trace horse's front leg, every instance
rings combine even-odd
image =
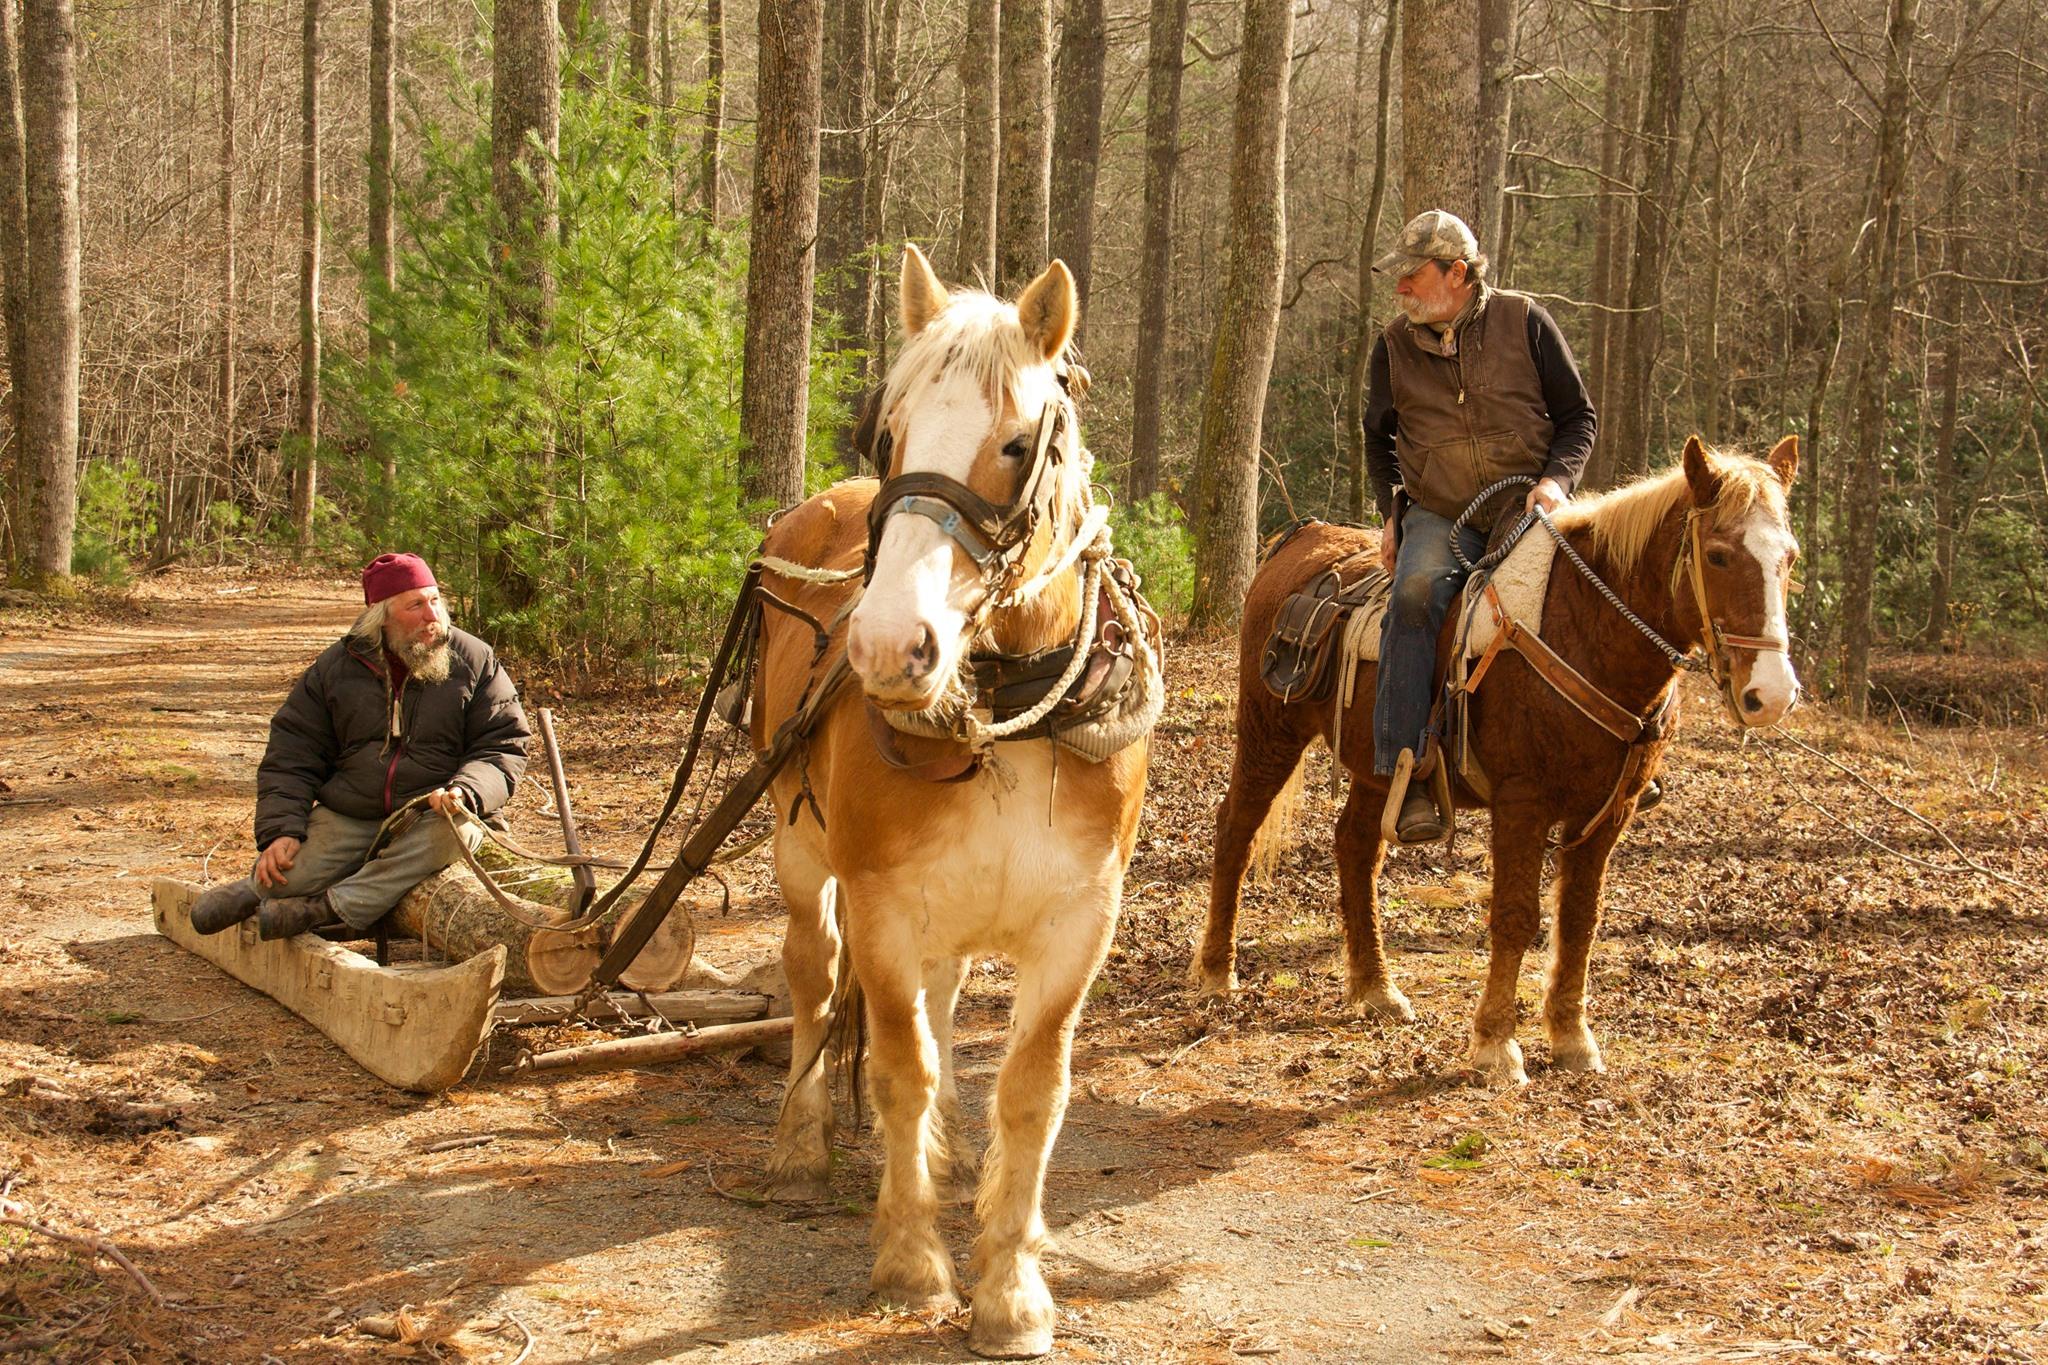
[[[1473,1020],[1470,1067],[1485,1079],[1526,1085],[1528,1079],[1520,1046],[1514,1038],[1518,1016],[1517,987],[1522,958],[1540,930],[1540,888],[1549,818],[1537,804],[1498,802],[1494,806],[1492,847],[1493,877],[1489,923],[1490,960],[1487,981]]]
[[[872,1291],[879,1302],[908,1308],[949,1310],[959,1304],[952,1263],[936,1227],[937,1194],[931,1165],[936,1139],[939,1056],[924,1006],[924,978],[919,964],[923,948],[913,927],[872,895],[855,895],[846,928],[853,963],[866,1004],[869,1037],[868,1076],[884,1146],[884,1167],[875,1207]]]
[[[1071,1044],[1075,1023],[1113,932],[1121,886],[1114,886],[1091,907],[1083,900],[1062,909],[1057,929],[1042,931],[1035,954],[1017,962],[1017,986],[1007,1053],[998,1076],[991,1118],[993,1134],[976,1205],[981,1228],[974,1259],[977,1274],[969,1348],[982,1356],[1009,1359],[1034,1358],[1052,1349],[1055,1308],[1039,1266],[1047,1235],[1042,1209],[1044,1175],[1069,1096]]]
[[[1590,950],[1600,919],[1604,875],[1611,852],[1622,831],[1619,826],[1606,826],[1585,843],[1560,853],[1556,933],[1544,1000],[1544,1020],[1555,1066],[1566,1070],[1599,1072],[1605,1070],[1599,1047],[1583,1016]]]
[[[790,991],[794,1026],[790,1074],[767,1168],[766,1192],[775,1199],[817,1199],[829,1196],[833,1119],[831,1080],[834,1059],[827,1043],[841,941],[835,906],[837,884],[804,836],[779,821],[775,844],[776,873],[788,912],[782,962]]]
[[[1354,775],[1346,802],[1338,820],[1336,847],[1347,964],[1347,1005],[1362,1012],[1400,1021],[1412,1020],[1415,1012],[1404,994],[1391,982],[1387,971],[1378,900],[1378,879],[1384,860],[1384,843],[1380,826],[1386,791],[1384,784]]]
[[[979,1166],[977,1147],[966,1132],[955,1076],[954,1017],[971,958],[940,958],[926,967],[924,977],[926,1012],[935,1040],[940,1069],[931,1163],[934,1178],[947,1202],[961,1202],[972,1196],[974,1178]]]

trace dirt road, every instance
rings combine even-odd
[[[1076,1095],[1048,1186],[1060,1359],[1126,1361],[1877,1358],[1904,1351],[2018,1361],[2048,1349],[2040,1060],[2048,1022],[2042,906],[2009,887],[1892,861],[1814,814],[1814,790],[1923,862],[1948,854],[1795,750],[1741,751],[1698,706],[1668,815],[1645,824],[1618,861],[1593,1006],[1613,1075],[1537,1074],[1528,1090],[1489,1093],[1459,1083],[1464,1028],[1482,969],[1483,844],[1394,865],[1390,940],[1423,1021],[1400,1028],[1348,1018],[1329,968],[1338,942],[1327,846],[1311,840],[1247,906],[1244,996],[1203,1008],[1180,983],[1206,873],[1207,822],[1230,755],[1222,652],[1182,650],[1124,928],[1076,1046]],[[761,1208],[737,1194],[757,1173],[779,1097],[779,1069],[753,1058],[540,1081],[497,1075],[515,1044],[502,1038],[473,1082],[433,1101],[387,1091],[295,1018],[151,933],[148,878],[238,876],[250,858],[248,811],[267,718],[295,674],[350,618],[348,585],[184,575],[154,584],[119,617],[0,618],[0,1181],[46,1225],[118,1244],[168,1300],[157,1308],[117,1266],[16,1226],[0,1230],[0,1358],[254,1362],[370,1356],[536,1362],[967,1360],[961,1323],[875,1313],[864,1305],[874,1142],[848,1145],[835,1204]],[[2026,736],[1918,763],[1881,734],[1808,728],[1806,736],[1878,773],[1887,793],[1958,830],[1969,856],[2037,885],[2047,881],[2041,772],[2011,766]],[[624,848],[671,761],[676,700],[567,701],[562,707],[578,803],[607,849]],[[706,924],[701,952],[724,965],[770,950],[780,927],[759,861],[742,866],[732,916]],[[971,1107],[985,1094],[998,1053],[1006,971],[986,964],[967,995],[962,1072]],[[425,1339],[400,1347],[353,1326],[404,1307]],[[945,1221],[963,1265],[973,1222],[963,1207]],[[514,823],[541,836],[530,796]]]

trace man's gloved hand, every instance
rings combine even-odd
[[[255,877],[260,886],[281,887],[285,884],[287,872],[291,869],[302,846],[301,839],[283,835],[268,844],[260,855],[256,868]]]
[[[468,810],[468,802],[465,790],[457,787],[450,786],[435,791],[428,796],[428,804],[436,813],[448,813],[452,807]]]
[[[1525,501],[1525,512],[1533,514],[1539,508],[1547,513],[1552,513],[1568,501],[1569,496],[1555,479],[1544,478],[1531,488]]]

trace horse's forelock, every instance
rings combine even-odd
[[[978,290],[962,289],[951,293],[948,305],[911,339],[891,367],[884,386],[884,412],[892,412],[907,395],[953,370],[965,371],[986,395],[1008,394],[1020,410],[1034,410],[1042,397],[1025,389],[1037,387],[1032,381],[1053,382],[1051,368],[1024,334],[1015,305]]]

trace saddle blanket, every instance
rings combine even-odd
[[[1493,570],[1491,581],[1509,619],[1518,622],[1532,635],[1540,635],[1544,602],[1557,542],[1540,524],[1525,533],[1500,565]],[[1355,611],[1346,623],[1342,645],[1341,666],[1348,668],[1362,662],[1376,662],[1382,622],[1389,601],[1383,593]],[[1457,638],[1463,640],[1467,658],[1477,660],[1490,645],[1497,630],[1493,612],[1485,606],[1484,592],[1468,592],[1461,601]]]

